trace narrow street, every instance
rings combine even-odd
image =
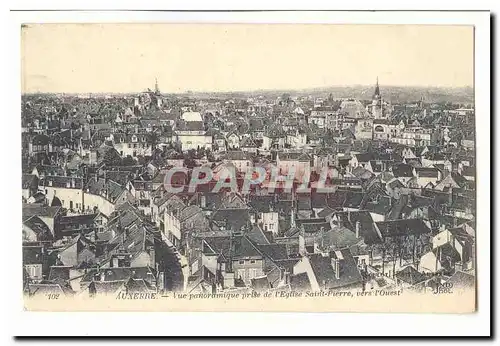
[[[163,269],[165,273],[165,289],[168,291],[183,291],[185,286],[185,282],[187,278],[183,272],[180,255],[176,249],[167,238],[162,235],[163,245],[162,247],[161,258],[159,261],[162,265]]]

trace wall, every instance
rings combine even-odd
[[[302,273],[307,273],[311,286],[312,291],[318,291],[321,289],[312,270],[309,260],[305,255],[304,257],[302,257],[300,261],[296,263],[293,269],[293,274],[296,275]]]
[[[89,208],[91,210],[95,207],[97,207],[101,213],[105,215],[107,217],[109,217],[114,210],[115,209],[115,205],[102,196],[98,195],[96,195],[85,192],[84,194],[84,198],[85,208]]]
[[[233,270],[235,274],[235,278],[241,277],[246,284],[250,284],[250,279],[257,277],[264,276],[263,270],[264,266],[264,262],[262,258],[260,259],[237,259],[232,262],[233,266]],[[244,263],[240,263],[241,260]],[[254,263],[251,262],[254,261]]]
[[[73,209],[77,210],[82,207],[82,190],[74,188],[64,188],[56,187],[46,186],[42,188],[45,189],[46,198],[50,206],[52,202],[54,197],[57,197],[61,202],[63,208],[70,209],[70,202],[73,201]]]
[[[258,224],[259,223],[263,224],[261,228],[265,231],[272,231],[274,235],[275,234],[278,234],[279,228],[278,212],[268,212],[266,213],[260,213],[258,220]]]

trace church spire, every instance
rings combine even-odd
[[[158,81],[156,77],[155,79],[155,93],[157,94],[161,93],[160,92],[158,84]]]
[[[380,93],[379,84],[378,77],[377,75],[376,84],[374,96],[375,97],[380,97]]]

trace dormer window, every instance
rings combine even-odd
[[[132,142],[137,142],[137,136],[133,135],[135,136],[132,136]]]

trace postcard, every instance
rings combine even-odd
[[[41,23],[25,22],[21,29],[22,109],[22,261],[24,308],[29,311],[246,311],[471,313],[476,311],[476,186],[478,175],[476,152],[477,123],[474,87],[474,54],[475,34],[474,25],[283,23]]]

